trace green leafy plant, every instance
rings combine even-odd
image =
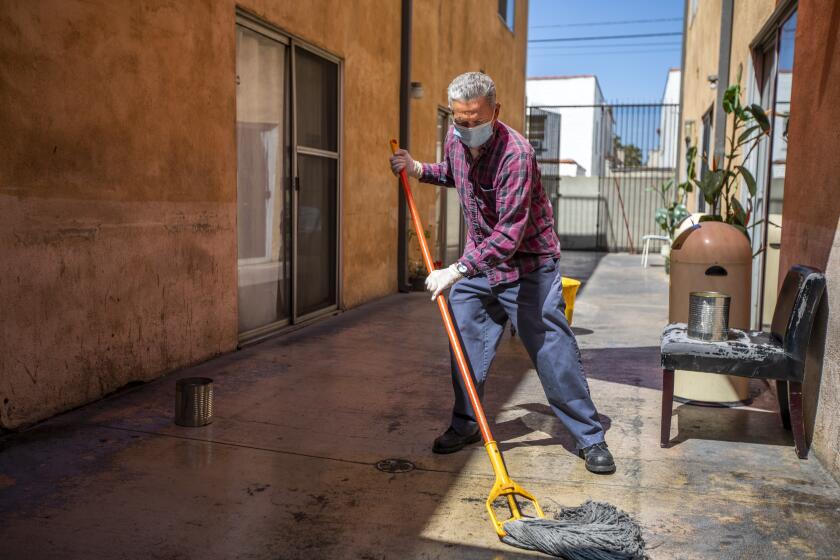
[[[710,166],[707,154],[703,154],[704,178],[693,181],[712,208],[715,214],[703,217],[700,221],[723,221],[741,230],[749,237],[747,229],[752,211],[752,200],[755,196],[757,187],[755,178],[743,164],[758,145],[762,137],[771,135],[770,122],[763,108],[755,103],[745,107],[741,102],[740,72],[739,68],[738,82],[726,89],[723,96],[722,109],[728,115],[732,115],[731,126],[726,136],[723,162],[713,158]],[[746,209],[741,203],[737,195],[737,187],[742,179],[749,193]],[[736,164],[740,160],[742,164]]]
[[[415,277],[424,278],[429,275],[425,265],[422,261],[417,261],[413,263],[412,272],[412,276]]]
[[[428,275],[428,271],[422,259],[423,258],[411,260],[409,263],[409,276],[416,278],[424,278]],[[407,231],[407,241],[410,247],[412,246],[412,242],[415,238],[419,239],[413,228],[409,228]],[[431,232],[426,228],[423,233],[428,242],[431,238]],[[414,244],[416,245],[415,254],[419,254],[419,240]]]
[[[625,167],[640,167],[643,162],[642,152],[640,148],[632,144],[621,144],[621,136],[615,135],[613,137],[613,153],[616,161]]]
[[[674,182],[670,180],[658,186],[649,187],[649,191],[656,192],[660,199],[662,206],[656,209],[655,220],[661,229],[673,241],[675,232],[679,224],[690,215],[685,205],[688,193],[693,191],[693,183],[695,176],[696,147],[692,147],[687,150],[686,156],[687,168],[687,180],[674,186]]]
[[[407,239],[410,244],[412,239],[416,238],[417,234],[413,228],[407,229]],[[428,228],[425,228],[423,234],[427,241],[430,240],[431,236],[430,232]]]

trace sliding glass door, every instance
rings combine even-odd
[[[246,340],[259,337],[288,325],[335,309],[338,301],[339,101],[339,61],[305,48],[279,32],[242,15],[237,24],[236,84],[238,300],[238,318],[240,338]]]
[[[438,187],[438,206],[437,215],[438,219],[437,256],[444,268],[456,261],[463,255],[466,234],[464,218],[456,188]],[[437,128],[435,162],[443,161],[445,143],[450,124],[450,113],[448,109],[439,108],[437,114]]]
[[[288,323],[291,313],[291,268],[289,164],[287,152],[288,47],[276,37],[271,38],[244,27],[237,26],[237,43],[237,199],[238,291],[238,320],[240,333],[271,325]]]
[[[298,209],[295,246],[297,259],[295,299],[297,315],[305,316],[336,306],[337,284],[338,150],[339,69],[338,64],[297,45],[294,50],[296,124],[296,196]]]
[[[784,186],[787,150],[787,129],[789,117],[794,56],[794,44],[797,16],[795,9],[778,22],[778,26],[756,51],[754,59],[758,62],[756,85],[759,102],[771,118],[772,133],[758,148],[756,178],[758,187],[754,207],[755,225],[752,236],[754,252],[757,256],[753,264],[753,325],[759,329],[769,329],[777,299],[780,276],[779,268],[783,217]]]

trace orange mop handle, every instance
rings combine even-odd
[[[437,301],[461,377],[468,393],[471,404],[485,444],[494,441],[472,378],[465,354],[462,347],[444,295],[442,294],[437,297]],[[412,218],[426,268],[430,273],[435,270],[422,225],[414,200],[408,180],[407,172],[404,168],[400,173],[400,181],[405,194],[409,209]],[[392,152],[396,152],[399,148],[398,141],[393,138],[390,142]]]

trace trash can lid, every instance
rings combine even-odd
[[[712,263],[727,264],[749,264],[752,259],[752,251],[748,238],[740,230],[728,224],[721,222],[708,221],[700,223],[689,228],[679,235],[672,245],[671,252],[671,262],[706,264]]]

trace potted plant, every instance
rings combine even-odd
[[[413,291],[423,291],[425,288],[425,280],[429,273],[422,259],[423,258],[415,258],[409,262],[409,282]],[[407,236],[409,247],[412,247],[412,241],[417,235],[413,229],[407,229]],[[423,233],[428,242],[431,236],[429,230],[425,229]],[[412,253],[416,255],[420,252],[419,247],[413,249]],[[441,263],[435,262],[435,266],[439,268]]]
[[[745,107],[741,102],[740,72],[739,68],[738,82],[725,90],[723,98],[722,108],[727,115],[732,115],[732,125],[726,136],[723,162],[713,158],[710,165],[707,153],[703,154],[702,163],[704,171],[702,180],[691,180],[701,192],[712,210],[711,215],[702,217],[701,221],[721,221],[739,229],[750,239],[748,228],[752,211],[752,200],[756,194],[756,181],[753,175],[743,164],[760,142],[761,138],[771,134],[770,122],[764,110],[757,103]],[[737,196],[737,187],[742,178],[748,192],[746,209]]]
[[[656,210],[655,217],[656,223],[667,236],[672,244],[678,225],[690,215],[685,205],[687,194],[693,191],[693,182],[695,175],[695,167],[696,147],[692,147],[687,150],[686,158],[687,166],[687,180],[674,186],[673,179],[658,186],[648,188],[657,194],[661,199],[662,206]],[[662,253],[665,258],[665,271],[667,275],[670,270],[670,243],[662,247]]]
[[[756,181],[753,175],[743,164],[760,142],[761,138],[771,133],[770,121],[764,111],[757,103],[745,107],[741,102],[740,74],[739,68],[738,82],[725,90],[721,109],[728,115],[732,115],[732,125],[725,138],[725,150],[722,162],[714,158],[709,162],[708,154],[702,154],[701,161],[703,168],[702,179],[697,180],[695,170],[696,146],[689,147],[686,154],[687,181],[674,185],[672,180],[651,189],[659,195],[663,205],[656,210],[655,221],[672,242],[678,226],[689,214],[685,204],[688,195],[697,187],[712,210],[711,214],[700,217],[700,221],[717,221],[726,223],[740,230],[750,239],[749,229],[761,222],[749,223],[752,211],[752,200],[756,194]],[[737,192],[737,187],[742,178],[748,193],[746,208],[741,204]],[[670,268],[670,245],[664,248],[666,275]]]
[[[425,288],[425,280],[428,275],[425,265],[422,261],[413,261],[409,266],[409,281],[412,291],[423,291]]]

